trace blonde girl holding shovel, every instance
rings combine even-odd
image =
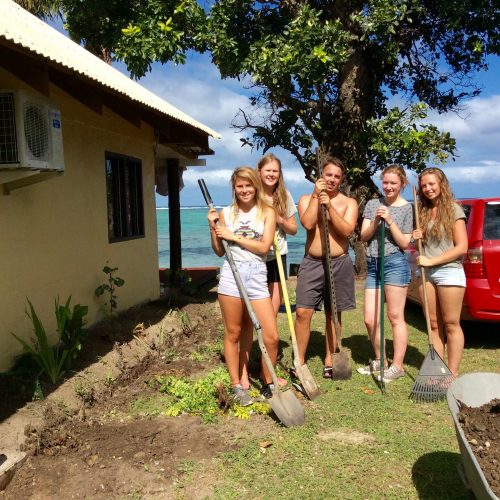
[[[290,193],[286,188],[283,176],[281,162],[274,154],[267,154],[259,160],[257,167],[263,187],[264,197],[266,201],[269,205],[273,206],[276,211],[276,235],[278,244],[278,248],[281,256],[285,273],[285,278],[287,278],[287,268],[286,257],[288,250],[286,235],[295,235],[297,232],[297,222],[295,216],[297,212],[296,206]],[[267,256],[266,263],[268,275],[267,280],[275,314],[277,316],[283,298],[274,246],[272,246],[270,251]]]
[[[391,367],[384,370],[384,382],[391,382],[405,375],[403,364],[408,342],[408,330],[404,315],[404,310],[410,276],[410,269],[404,253],[410,242],[413,228],[413,214],[411,204],[401,196],[401,191],[409,184],[404,170],[400,165],[390,165],[383,170],[381,175],[384,197],[369,200],[364,210],[361,231],[361,240],[367,243],[367,272],[365,284],[364,313],[364,322],[375,353],[375,359],[366,366],[358,368],[358,372],[365,375],[375,374],[379,376],[380,364],[380,301],[381,296],[379,271],[381,259],[379,251],[381,224],[385,224],[384,255],[384,290],[387,306],[387,314],[393,330],[394,357]]]
[[[258,320],[262,328],[264,344],[274,366],[276,362],[279,340],[276,320],[267,284],[267,273],[265,258],[273,242],[276,225],[276,215],[274,209],[267,205],[263,197],[261,181],[256,171],[249,167],[241,167],[234,170],[231,179],[233,202],[219,213],[214,209],[209,210],[208,217],[211,235],[211,244],[216,255],[223,256],[225,252],[222,240],[226,240],[230,247],[232,255]],[[226,259],[222,267],[218,290],[218,298],[224,323],[224,354],[232,388],[233,399],[243,406],[247,406],[253,402],[248,392],[249,386],[248,367],[249,355],[253,339],[251,321],[240,294],[231,269]],[[272,395],[271,383],[272,379],[264,363],[262,369],[263,387]]]

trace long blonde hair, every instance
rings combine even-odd
[[[455,200],[448,181],[447,177],[441,169],[434,167],[430,167],[422,171],[418,176],[419,182],[418,193],[419,199],[418,206],[421,225],[424,232],[424,236],[427,241],[431,237],[435,239],[440,239],[445,235],[448,239],[452,239],[455,222]],[[421,187],[421,180],[423,176],[435,174],[440,186],[440,196],[436,199],[437,212],[436,217],[428,234],[426,234],[428,225],[432,218],[432,209],[434,205],[431,202],[422,192]]]
[[[282,171],[282,167],[281,162],[274,154],[270,153],[260,159],[257,165],[257,169],[260,177],[261,171],[262,168],[269,163],[273,162],[273,161],[277,163],[279,167],[279,178],[277,183],[274,187],[273,194],[273,201],[272,205],[280,217],[286,217],[287,210],[287,193],[284,179]]]
[[[254,169],[245,165],[244,167],[239,167],[234,170],[231,176],[231,183],[233,195],[233,198],[231,206],[231,216],[234,221],[236,217],[239,209],[238,200],[235,194],[235,186],[237,178],[248,180],[254,187],[256,189],[255,198],[257,209],[257,220],[263,219],[267,206],[268,206],[264,198],[263,189],[260,177]]]

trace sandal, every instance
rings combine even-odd
[[[332,366],[325,366],[323,370],[323,378],[328,379],[333,379],[333,370]]]
[[[296,371],[295,367],[290,367],[288,371],[289,374],[292,379],[298,379],[298,375]]]
[[[272,383],[268,383],[270,384],[263,384],[261,389],[260,392],[261,396],[262,396],[266,399],[270,399],[273,395],[274,388],[274,384]]]

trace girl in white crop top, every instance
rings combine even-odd
[[[264,343],[274,366],[278,350],[278,330],[271,300],[267,286],[267,273],[265,258],[272,244],[276,225],[276,211],[265,203],[262,194],[262,187],[258,174],[251,167],[241,167],[234,170],[231,179],[233,194],[233,203],[219,213],[213,208],[208,213],[212,247],[217,256],[223,256],[225,252],[222,240],[226,240],[230,246],[231,252],[249,298],[262,329]],[[247,392],[250,384],[248,372],[249,355],[253,340],[252,324],[236,285],[232,272],[226,260],[223,266],[219,283],[218,296],[225,328],[224,339],[224,354],[233,392],[233,398],[243,406],[253,403]],[[273,381],[263,362],[261,376],[264,388]]]

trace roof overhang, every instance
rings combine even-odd
[[[159,144],[167,145],[183,157],[195,159],[199,155],[210,155],[214,153],[208,146],[208,137],[220,138],[219,134],[168,103],[104,62],[10,0],[1,0],[3,13],[0,17],[0,64],[8,71],[45,96],[50,97],[50,84],[55,85],[95,112],[101,114],[103,105],[130,123],[138,127],[144,122],[154,127]]]

